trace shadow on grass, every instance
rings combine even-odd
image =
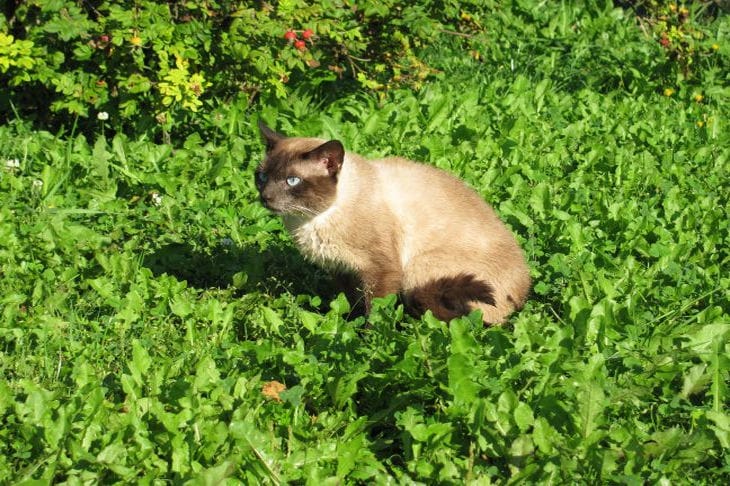
[[[181,281],[186,280],[189,286],[201,289],[225,289],[232,286],[236,288],[235,294],[240,295],[256,291],[263,291],[270,294],[288,292],[294,295],[319,295],[325,303],[335,297],[338,291],[332,277],[304,259],[295,249],[286,246],[272,247],[262,251],[258,249],[232,246],[223,246],[211,249],[210,253],[194,249],[189,243],[174,243],[165,246],[144,257],[143,265],[151,270],[155,276],[167,274]]]

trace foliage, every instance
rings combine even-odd
[[[11,88],[2,101],[7,112],[11,102],[27,116],[50,109],[62,121],[106,112],[124,129],[158,127],[168,132],[174,127],[199,121],[194,115],[205,99],[250,99],[259,94],[287,97],[289,84],[313,86],[347,77],[368,88],[379,91],[398,84],[419,85],[432,72],[413,52],[448,27],[467,31],[477,28],[460,17],[461,9],[470,9],[482,2],[427,1],[416,5],[390,1],[336,1],[308,2],[297,0],[255,3],[230,0],[199,2],[157,2],[152,0],[95,2],[29,0],[11,8],[0,20],[0,73]]]
[[[666,52],[668,57],[672,60],[677,74],[686,79],[694,75],[694,65],[702,59],[711,56],[720,49],[720,45],[711,33],[707,31],[701,20],[702,16],[714,5],[714,1],[685,2],[678,3],[672,0],[652,0],[647,2],[643,2],[646,9],[643,20],[649,25],[655,38]]]
[[[642,33],[621,10],[556,5],[550,16],[537,3],[521,2],[520,8],[499,10],[499,41],[462,57],[453,35],[424,51],[423,58],[444,73],[417,92],[404,88],[377,95],[357,93],[324,105],[312,90],[259,106],[259,115],[285,133],[339,138],[351,150],[370,156],[399,154],[455,172],[478,190],[517,234],[527,253],[535,282],[532,299],[504,328],[484,328],[475,314],[443,324],[430,316],[412,320],[393,297],[379,300],[368,321],[350,316],[350,304],[331,287],[327,276],[300,258],[280,223],[258,203],[252,173],[263,150],[246,100],[188,114],[202,130],[167,145],[104,130],[105,120],[90,134],[53,135],[19,119],[0,126],[0,385],[0,482],[273,483],[725,483],[730,475],[728,393],[730,378],[730,223],[728,219],[730,135],[725,47],[695,66],[694,79],[677,81],[671,96],[664,96],[665,79],[656,77],[648,53],[663,51],[657,42],[638,52]],[[179,66],[171,55],[168,67],[193,73],[195,63]]]
[[[537,72],[561,72],[565,85],[639,89],[675,84],[677,76],[701,86],[701,76],[718,76],[710,67],[727,68],[726,27],[714,28],[704,20],[713,17],[704,3],[682,4],[651,2],[647,15],[639,18],[647,32],[636,29],[629,10],[612,9],[602,2],[561,4],[560,12],[533,2],[425,0],[417,3],[374,0],[354,3],[349,0],[307,2],[299,0],[254,3],[229,0],[198,2],[156,2],[152,0],[93,2],[31,0],[12,3],[0,14],[0,78],[7,87],[0,94],[1,119],[9,120],[17,113],[46,127],[81,127],[87,135],[95,130],[98,116],[110,118],[109,127],[121,132],[150,135],[166,141],[209,127],[196,111],[211,112],[222,103],[250,104],[255,99],[285,98],[295,92],[317,93],[331,100],[337,94],[359,87],[378,93],[382,101],[386,90],[405,85],[417,90],[426,80],[446,71],[443,56],[423,56],[423,50],[446,43],[490,64],[519,66],[523,59],[543,64],[524,66]],[[555,70],[558,64],[567,64],[571,69]],[[520,37],[510,34],[520,28]]]

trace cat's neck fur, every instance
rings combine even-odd
[[[378,188],[375,183],[376,176],[368,162],[358,155],[346,152],[341,170],[338,175],[336,196],[331,205],[321,213],[314,215],[283,215],[284,224],[304,254],[324,266],[332,268],[342,268],[353,271],[360,266],[359,258],[337,240],[346,238],[348,234],[355,238],[358,232],[365,229],[362,224],[369,218],[361,218],[361,212],[372,205],[366,203],[377,197]]]

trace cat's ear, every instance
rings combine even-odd
[[[278,133],[271,129],[259,118],[258,125],[259,129],[266,146],[267,153],[275,147],[277,143],[286,138],[284,135]]]
[[[326,170],[328,175],[332,177],[338,174],[343,164],[345,151],[342,143],[336,140],[332,140],[323,144],[311,151],[305,154],[305,158],[309,160],[315,161],[320,164],[322,168]]]

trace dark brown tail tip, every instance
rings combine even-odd
[[[414,289],[407,293],[405,300],[410,313],[420,316],[427,310],[431,310],[436,317],[442,320],[447,321],[459,316],[468,314],[471,310],[469,302],[478,301],[491,305],[496,305],[493,293],[493,288],[487,283],[477,279],[474,275],[463,273],[453,277],[444,277],[431,281],[420,287]]]

